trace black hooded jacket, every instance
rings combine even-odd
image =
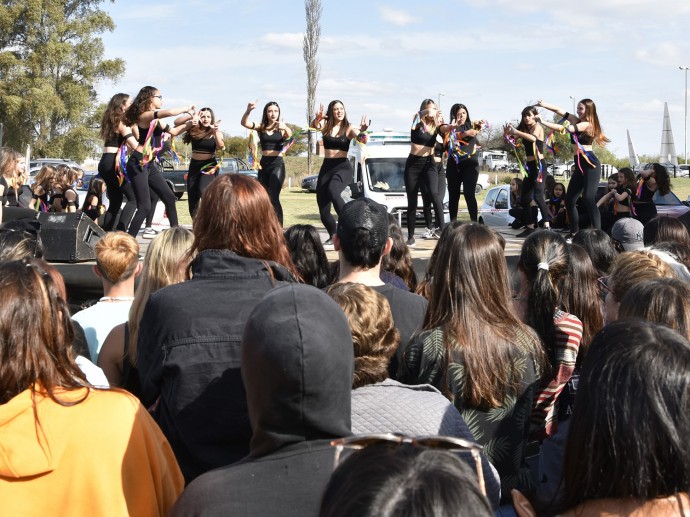
[[[351,387],[354,361],[351,335],[347,319],[338,305],[320,290],[306,285],[292,284],[274,289],[257,305],[249,319],[243,336],[241,365],[253,433],[250,455],[238,463],[206,473],[189,485],[172,511],[173,516],[297,516],[318,515],[321,494],[334,468],[334,449],[329,445],[330,439],[350,435],[351,409]]]

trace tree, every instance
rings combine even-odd
[[[305,6],[307,27],[303,42],[303,56],[306,64],[307,78],[307,108],[306,112],[307,120],[307,127],[309,127],[314,117],[316,89],[317,88],[320,71],[317,55],[321,32],[320,23],[322,8],[320,0],[305,0]],[[307,160],[308,168],[308,173],[312,175],[312,142],[314,135],[310,131],[307,136],[307,150],[308,156]]]
[[[238,136],[232,136],[228,137],[226,136],[224,140],[225,146],[224,154],[231,157],[239,157],[246,158],[248,153],[248,143],[247,138]]]
[[[109,15],[98,7],[104,0],[5,0],[0,8],[0,118],[6,125],[6,144],[20,150],[30,143],[38,156],[66,157],[81,161],[89,154],[89,146],[83,144],[94,138],[98,108],[95,87],[96,82],[106,79],[115,80],[124,73],[124,61],[120,59],[103,60],[104,47],[99,34],[114,30],[114,24]]]
[[[307,151],[308,147],[308,135],[302,133],[302,128],[296,125],[287,123],[287,125],[290,129],[295,137],[295,141],[294,143],[287,152],[286,155],[295,156]]]

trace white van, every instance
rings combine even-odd
[[[388,212],[398,217],[398,222],[401,223],[407,209],[407,197],[405,189],[404,172],[406,161],[410,151],[410,133],[384,131],[370,133],[368,143],[364,146],[351,144],[348,154],[348,158],[354,170],[354,184],[351,188],[351,194],[353,198],[362,196],[373,200],[387,207]],[[447,190],[443,201],[444,207],[444,219],[446,223],[450,221],[447,208],[448,195]],[[423,200],[420,193],[418,199],[417,219],[422,217]]]

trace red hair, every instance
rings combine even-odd
[[[211,249],[229,250],[243,257],[273,261],[282,265],[298,277],[285,242],[281,225],[276,216],[266,190],[258,181],[240,174],[228,174],[219,177],[211,183],[205,192],[194,222],[194,242],[191,250],[192,254]]]

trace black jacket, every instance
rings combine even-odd
[[[206,471],[238,461],[248,453],[251,433],[247,410],[246,397],[240,371],[241,335],[250,313],[261,298],[274,287],[293,277],[279,264],[241,257],[227,250],[207,250],[199,254],[192,264],[192,280],[168,287],[153,294],[145,309],[139,331],[137,363],[142,385],[143,403],[148,406],[159,400],[153,415],[170,442],[187,483]]]
[[[348,322],[339,306],[324,293],[310,286],[294,284],[273,290],[255,308],[245,330],[242,354],[242,372],[246,387],[250,418],[254,430],[250,456],[238,463],[205,474],[189,485],[171,512],[171,516],[266,516],[297,517],[317,515],[322,492],[334,468],[334,449],[329,444],[330,439],[350,435],[351,386],[353,371],[353,348]]]

